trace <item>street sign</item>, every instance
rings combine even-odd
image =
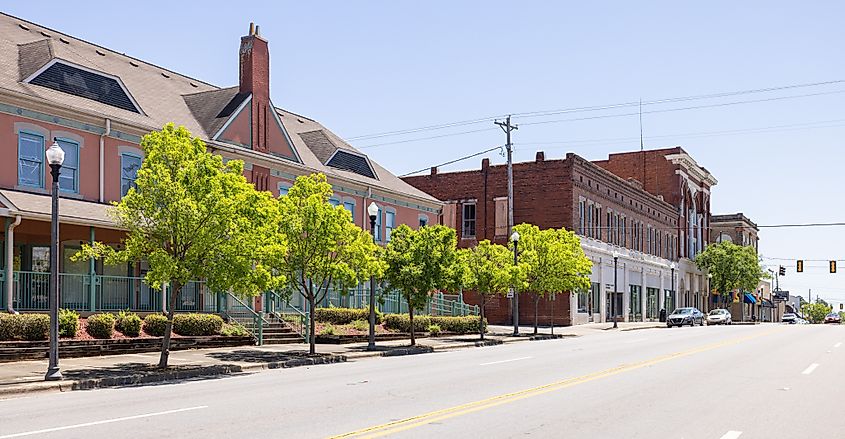
[[[789,291],[779,290],[778,291],[774,291],[774,296],[775,300],[782,301],[787,301],[789,298]]]
[[[512,299],[514,296],[514,291],[512,287],[508,292],[507,294],[507,298]]]

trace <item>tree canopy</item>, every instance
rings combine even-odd
[[[459,284],[462,271],[459,266],[458,253],[456,248],[457,240],[455,230],[441,225],[427,226],[414,230],[403,224],[392,231],[390,240],[385,249],[383,257],[386,264],[385,277],[389,289],[398,290],[408,304],[411,329],[411,345],[415,344],[415,337],[413,319],[414,311],[423,309],[431,292],[440,289],[450,289]]]
[[[459,259],[464,271],[463,287],[476,292],[480,298],[480,317],[479,328],[482,340],[484,336],[485,307],[487,298],[492,296],[506,294],[514,284],[516,277],[517,270],[513,262],[512,253],[504,246],[492,243],[488,240],[482,240],[475,247],[459,250]]]
[[[273,222],[274,231],[270,234],[271,243],[265,250],[267,262],[281,281],[285,281],[308,301],[310,313],[310,352],[315,354],[315,307],[328,293],[331,288],[344,291],[356,286],[373,275],[380,276],[383,270],[383,264],[378,258],[379,247],[374,244],[371,235],[353,223],[350,213],[341,206],[333,206],[328,202],[333,193],[331,187],[323,173],[298,177],[286,195],[279,198]]]
[[[137,173],[135,184],[114,208],[113,217],[118,227],[127,231],[120,251],[97,242],[92,246],[84,245],[76,258],[104,258],[108,264],[132,262],[144,259],[150,264],[144,280],[151,288],[160,289],[164,283],[170,285],[168,316],[159,367],[167,367],[173,314],[182,286],[191,281],[203,280],[212,291],[230,291],[243,296],[256,295],[284,278],[273,277],[261,257],[275,214],[271,193],[257,191],[243,176],[243,163],[235,159],[224,163],[221,156],[209,153],[204,142],[183,127],[168,123],[162,130],[152,132],[144,136],[140,144],[146,157]],[[286,242],[277,242],[282,249]]]
[[[727,241],[723,242],[711,244],[701,253],[696,258],[696,263],[699,268],[706,271],[711,275],[710,282],[711,288],[715,289],[725,302],[729,301],[732,292],[736,290],[745,291],[756,291],[760,281],[767,275],[761,265],[755,249],[750,246],[740,246]]]

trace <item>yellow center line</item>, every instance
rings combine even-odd
[[[740,343],[782,331],[783,327],[754,335],[707,345],[689,350],[658,356],[651,359],[629,364],[625,364],[611,368],[531,388],[492,397],[455,406],[430,412],[407,418],[330,437],[330,439],[353,438],[375,438],[404,431],[447,419],[465,415],[486,409],[555,391],[596,380],[616,375],[625,372],[639,369],[675,359],[684,357]]]

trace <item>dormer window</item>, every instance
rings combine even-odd
[[[45,87],[65,93],[89,99],[132,112],[142,114],[141,110],[118,77],[75,65],[64,60],[54,59],[28,77],[24,82],[31,84]]]

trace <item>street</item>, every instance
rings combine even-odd
[[[839,326],[767,324],[754,326],[730,326],[640,330],[627,332],[608,331],[584,337],[522,343],[413,356],[359,360],[350,363],[271,371],[227,378],[139,387],[46,394],[0,401],[0,439],[18,437],[71,438],[99,438],[150,435],[179,438],[282,437],[493,437],[742,438],[829,437],[845,428],[840,402],[845,386],[841,382],[841,371],[845,370],[845,328]]]

